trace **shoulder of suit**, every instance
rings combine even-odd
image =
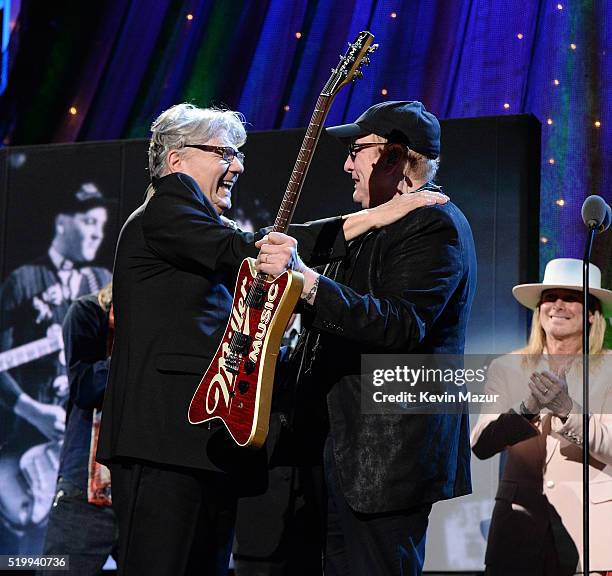
[[[11,284],[26,289],[30,288],[34,289],[34,285],[30,286],[34,278],[38,278],[42,275],[50,274],[54,274],[55,270],[48,257],[44,256],[33,261],[22,265],[12,270],[2,283],[3,287]]]
[[[172,173],[155,180],[154,185],[155,193],[151,199],[155,199],[167,193],[194,196],[202,201],[203,195],[195,180],[190,176],[184,173]]]
[[[91,293],[77,298],[71,305],[68,314],[66,318],[70,318],[72,322],[79,322],[79,320],[85,320],[85,318],[92,318],[97,316],[104,317],[105,313],[98,301],[97,294]]]
[[[393,236],[400,235],[411,234],[419,230],[429,230],[433,227],[441,229],[458,229],[458,217],[463,217],[461,212],[453,203],[449,202],[445,204],[437,204],[418,208],[410,212],[400,219],[384,228],[385,233]]]
[[[95,306],[99,307],[98,298],[96,293],[92,293],[81,296],[74,301],[72,305],[77,307],[88,308]]]
[[[204,194],[195,180],[190,176],[184,173],[179,173],[170,174],[156,180],[155,187],[156,192],[151,198],[151,202],[157,202],[159,199],[172,197],[179,198],[190,204],[198,205],[211,217],[218,220],[219,219],[216,211],[210,201]]]

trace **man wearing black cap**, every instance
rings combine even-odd
[[[420,574],[423,566],[428,518],[433,502],[467,494],[471,491],[469,465],[469,427],[467,414],[364,414],[361,408],[361,355],[378,353],[461,354],[476,281],[475,252],[471,230],[463,214],[452,202],[419,208],[394,223],[367,233],[350,243],[347,257],[338,265],[331,265],[322,276],[303,264],[296,252],[297,242],[288,236],[271,232],[261,248],[257,266],[261,272],[278,275],[291,263],[306,277],[302,297],[307,304],[303,319],[308,330],[302,337],[299,380],[302,388],[325,390],[330,429],[324,445],[324,466],[328,505],[325,575]],[[411,194],[438,188],[432,181],[437,171],[441,132],[437,119],[419,102],[385,102],[371,107],[352,124],[327,129],[350,145],[344,168],[354,181],[353,199],[364,208],[374,208],[398,194]]]
[[[60,445],[65,425],[65,403],[69,393],[60,335],[61,324],[71,302],[83,295],[99,291],[110,279],[110,273],[106,268],[91,266],[104,237],[104,227],[108,217],[108,201],[94,183],[84,184],[60,206],[54,225],[54,235],[47,253],[42,257],[13,271],[3,284],[0,294],[0,349],[5,352],[51,335],[47,346],[37,346],[33,357],[21,358],[15,355],[16,365],[10,370],[0,371],[0,408],[11,416],[4,420],[0,436],[0,481],[4,485],[0,495],[0,548],[7,553],[40,553],[45,522],[53,497]]]

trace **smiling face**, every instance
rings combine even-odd
[[[402,145],[388,142],[373,134],[358,138],[354,141],[355,151],[347,157],[343,169],[350,174],[354,184],[353,201],[360,204],[364,208],[373,208],[388,201],[395,195],[400,192],[399,186],[404,176],[403,170],[406,163],[406,151]],[[360,149],[359,145],[364,145]]]
[[[231,191],[240,174],[244,171],[244,166],[235,156],[231,164],[224,160],[222,156],[215,152],[202,150],[190,147],[186,147],[181,150],[179,155],[175,150],[169,154],[169,163],[173,172],[182,172],[192,177],[197,183],[204,194],[219,214],[231,207]],[[227,139],[221,135],[207,141],[197,143],[213,146],[231,146]]]
[[[360,150],[353,156],[349,154],[344,165],[344,170],[350,174],[354,184],[353,201],[360,204],[364,208],[372,207],[370,201],[370,181],[374,168],[380,157],[383,144],[364,148]],[[375,142],[373,135],[366,135],[355,140],[356,145]]]
[[[97,252],[104,237],[104,229],[108,216],[106,208],[102,207],[96,207],[84,212],[79,212],[72,215],[62,214],[58,216],[57,224],[57,234],[54,244],[60,253],[68,259],[77,262],[89,262],[95,259]]]
[[[580,337],[582,336],[583,309],[582,302],[582,292],[560,288],[547,290],[542,293],[539,309],[540,321],[547,338],[553,338],[557,340]],[[592,323],[594,318],[593,314],[589,312],[589,322]]]

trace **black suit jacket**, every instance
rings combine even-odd
[[[335,457],[344,494],[351,507],[360,512],[374,513],[394,511],[469,493],[471,489],[469,468],[470,456],[468,414],[364,414],[361,407],[361,354],[463,354],[466,328],[476,283],[476,260],[472,234],[467,219],[453,203],[417,209],[392,225],[370,233],[353,244],[349,255],[333,275],[337,280],[321,277],[309,324],[320,335],[310,384],[327,388],[327,407]]]
[[[230,471],[248,460],[252,452],[235,446],[224,428],[189,424],[187,418],[189,403],[220,342],[230,312],[236,272],[243,258],[258,254],[253,244],[257,236],[226,227],[192,178],[184,174],[173,174],[155,181],[155,195],[131,215],[121,230],[116,252],[113,281],[113,297],[115,316],[115,338],[98,447],[98,459],[103,462],[122,457],[138,458],[158,463]],[[340,255],[345,251],[341,219],[337,218],[299,226],[291,226],[291,233],[300,240],[300,251],[303,257],[314,262],[329,258],[334,249]]]

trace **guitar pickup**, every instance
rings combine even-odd
[[[251,337],[245,334],[236,331],[233,334],[230,343],[230,349],[233,353],[237,354],[246,355],[250,346],[251,342]]]
[[[255,309],[261,309],[263,306],[264,297],[265,293],[264,289],[260,287],[252,286],[247,296],[246,303],[248,307]]]

